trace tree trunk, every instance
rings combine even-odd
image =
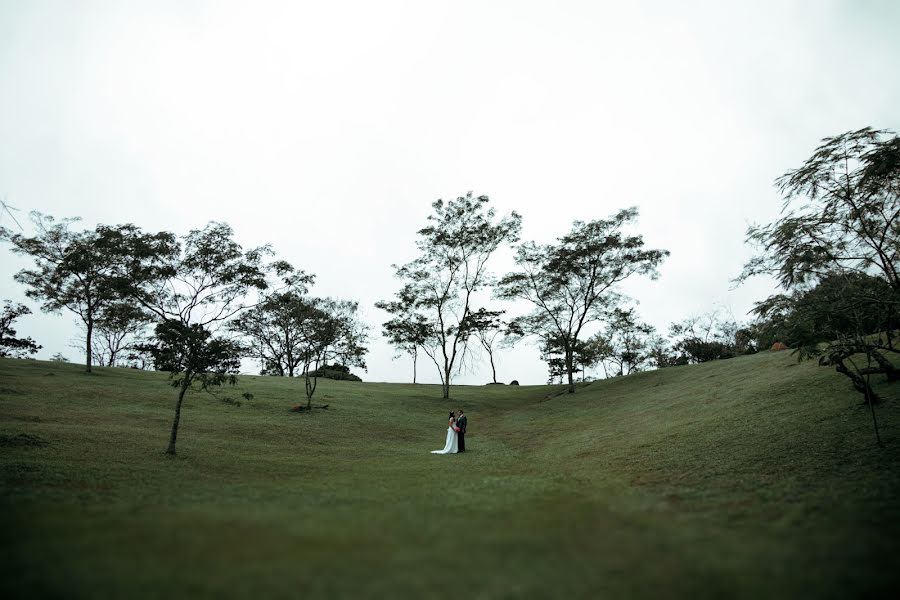
[[[844,359],[840,359],[835,365],[836,371],[848,377],[857,391],[864,396],[866,402],[873,404],[879,404],[882,399],[872,389],[867,380],[862,377],[844,363]]]
[[[180,414],[183,401],[186,392],[190,384],[190,379],[186,377],[185,382],[181,386],[178,398],[168,447],[166,451],[166,455],[176,455],[176,442],[179,424],[180,422]]]
[[[573,366],[573,354],[571,350],[567,349],[565,354],[566,368],[568,379],[568,393],[575,393],[575,386],[573,374],[574,367]]]
[[[417,352],[413,352],[413,384],[416,384],[417,358]]]
[[[869,375],[867,375],[865,380],[866,388],[866,400],[870,410],[873,422],[874,431],[877,445],[881,448],[882,444],[875,411],[871,396],[871,388],[869,384]]]
[[[892,383],[900,380],[900,370],[893,366],[893,364],[876,350],[871,351],[870,362],[872,358],[878,363],[880,371],[886,374],[888,383]]]
[[[85,361],[86,365],[86,373],[92,373],[92,341],[93,321],[90,317],[86,322],[86,357]]]
[[[449,369],[444,369],[444,377],[442,383],[442,399],[449,399],[450,378],[450,374]]]
[[[492,352],[489,352],[489,358],[492,370],[493,382],[495,384],[497,384],[497,381],[496,370]]]
[[[307,397],[307,410],[311,410],[311,399],[314,394],[317,384],[317,378],[313,377],[311,382],[308,367],[305,373],[305,390]]]

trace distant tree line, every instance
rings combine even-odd
[[[498,217],[487,196],[464,195],[448,201],[437,200],[416,240],[417,258],[394,268],[400,287],[392,298],[375,303],[390,316],[381,331],[398,353],[411,356],[415,383],[420,358],[426,358],[438,372],[444,399],[449,397],[451,382],[480,355],[487,357],[496,384],[498,352],[527,338],[535,341],[554,381],[565,382],[571,394],[589,370],[600,369],[607,378],[644,370],[725,359],[783,344],[803,358],[815,358],[844,375],[872,408],[881,400],[871,385],[872,376],[900,381],[897,365],[900,295],[900,139],[891,132],[866,128],[825,139],[805,163],[776,180],[785,200],[783,216],[770,224],[750,226],[746,240],[758,249],[736,281],[759,275],[775,276],[781,291],[755,304],[750,322],[740,322],[717,309],[671,324],[666,337],[643,321],[619,285],[635,276],[657,277],[668,250],[647,248],[641,235],[633,233],[639,210],[624,208],[604,219],[574,221],[569,232],[546,244],[520,240],[522,217],[514,212]],[[274,258],[271,247],[241,248],[228,225],[213,222],[180,238],[169,232],[147,233],[132,224],[75,231],[76,218],[59,220],[33,212],[36,234],[30,237],[0,228],[0,238],[34,263],[14,276],[46,312],[71,311],[82,325],[85,368],[126,363],[170,371],[178,396],[168,452],[174,454],[181,406],[187,392],[233,381],[243,357],[258,359],[263,374],[302,378],[309,409],[319,376],[349,378],[349,367],[365,367],[367,328],[359,319],[357,302],[308,295],[315,277]],[[31,338],[17,338],[12,322],[29,312],[25,306],[7,302],[0,323],[0,351],[5,356],[27,356],[40,348]],[[504,245],[513,251],[516,269],[497,277],[487,268],[491,258]],[[523,303],[530,311],[512,318],[490,300]]]
[[[815,357],[845,376],[873,404],[880,400],[869,382],[874,375],[898,381],[896,336],[900,317],[900,139],[891,132],[866,128],[825,139],[810,159],[776,181],[785,198],[785,215],[773,223],[750,227],[747,240],[759,249],[736,282],[761,274],[775,275],[784,291],[759,302],[745,323],[714,310],[671,324],[666,337],[642,321],[617,286],[636,274],[655,278],[668,250],[646,248],[641,236],[626,233],[637,218],[637,208],[622,209],[607,219],[574,222],[571,231],[552,244],[518,243],[521,219],[515,212],[498,220],[486,196],[468,196],[434,203],[428,226],[419,231],[419,259],[395,269],[402,285],[394,298],[376,304],[393,317],[383,324],[383,334],[399,351],[413,358],[413,382],[419,355],[427,356],[439,371],[444,397],[448,397],[451,378],[459,374],[474,351],[480,348],[487,356],[496,383],[496,351],[526,337],[534,339],[548,368],[550,381],[566,382],[573,393],[579,372],[584,379],[589,369],[602,369],[604,376],[621,376],[641,370],[726,359],[784,344],[803,358]],[[512,245],[518,269],[496,279],[486,270],[489,257],[503,244]],[[483,305],[488,290],[496,300],[523,301],[534,307],[530,313],[504,320],[505,310]]]

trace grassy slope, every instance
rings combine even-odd
[[[230,397],[249,390],[255,398],[237,408],[198,394],[186,401],[176,460],[163,457],[175,395],[163,374],[104,368],[89,376],[74,365],[0,359],[0,434],[36,433],[50,443],[44,447],[0,446],[0,595],[129,596],[327,596],[506,597],[587,596],[640,597],[879,596],[900,585],[897,573],[900,521],[900,401],[878,409],[886,448],[875,448],[870,419],[840,376],[812,364],[797,364],[787,353],[767,354],[592,383],[573,396],[551,397],[554,387],[454,387],[452,403],[440,400],[438,386],[320,382],[319,399],[331,409],[306,415],[286,411],[302,394],[300,381],[244,377]],[[443,446],[446,410],[464,405],[470,421],[467,455],[433,456],[428,451]]]

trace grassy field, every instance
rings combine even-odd
[[[321,381],[317,401],[330,407],[310,414],[288,412],[302,397],[301,381],[247,376],[224,393],[243,402],[237,407],[198,393],[187,397],[175,459],[164,455],[176,395],[163,374],[104,368],[86,376],[77,365],[0,359],[1,597],[380,597],[461,598],[594,597],[635,598],[886,597],[900,588],[900,399],[878,408],[884,448],[875,447],[870,417],[843,377],[782,351],[592,383],[569,397],[553,387],[454,387],[452,402],[441,401],[438,386]],[[430,455],[444,444],[446,411],[461,406],[470,418],[466,455]],[[896,398],[900,389],[880,390]]]

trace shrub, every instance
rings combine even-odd
[[[309,377],[317,377],[335,380],[353,381],[362,382],[361,378],[351,373],[348,367],[336,364],[334,365],[327,365],[319,369],[310,372]]]

